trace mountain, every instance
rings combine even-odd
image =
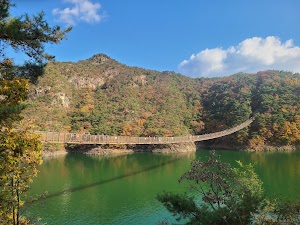
[[[299,144],[300,138],[300,75],[282,71],[265,71],[254,74],[236,74],[228,77],[218,78],[206,78],[194,79],[169,71],[161,72],[134,67],[130,67],[120,63],[104,54],[98,54],[89,59],[76,62],[56,62],[48,63],[44,69],[44,73],[38,79],[36,83],[31,85],[30,98],[27,103],[27,108],[24,112],[23,117],[33,119],[39,130],[81,132],[96,134],[140,136],[174,136],[215,132],[234,126],[244,121],[254,113],[257,118],[252,126],[232,135],[206,143],[217,146],[245,146],[256,149],[260,149],[267,145],[278,146]]]

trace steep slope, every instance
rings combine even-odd
[[[255,74],[238,74],[222,78],[204,79],[194,79],[172,72],[161,72],[123,65],[103,54],[98,54],[87,60],[83,60],[76,63],[66,62],[49,63],[45,68],[45,72],[32,87],[27,109],[23,112],[25,117],[34,119],[40,130],[83,132],[95,134],[147,136],[176,136],[190,134],[200,134],[214,132],[232,127],[244,121],[255,113],[256,119],[252,126],[244,129],[233,135],[214,140],[206,143],[217,146],[246,146],[257,149],[261,149],[267,145],[299,145],[300,135],[300,75],[281,71],[266,71]]]
[[[187,134],[197,125],[202,126],[197,108],[199,104],[199,95],[195,88],[195,83],[193,79],[170,72],[160,72],[125,66],[104,55],[100,54],[94,56],[90,59],[74,63],[49,63],[45,69],[44,75],[40,77],[36,85],[32,85],[30,99],[28,103],[28,109],[24,112],[25,116],[35,119],[40,129],[47,130],[99,133],[115,135],[144,135],[149,136],[160,135],[169,136]]]

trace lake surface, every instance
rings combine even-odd
[[[198,158],[207,159],[208,150],[199,150],[195,153],[184,155],[167,155],[147,153],[137,153],[113,157],[89,156],[78,154],[69,154],[65,156],[47,160],[40,166],[40,172],[32,185],[30,193],[38,195],[48,192],[46,197],[29,205],[26,212],[27,216],[38,217],[42,218],[42,222],[49,224],[137,224],[155,224],[167,218],[172,222],[172,217],[156,199],[156,195],[164,191],[179,192],[184,192],[185,184],[178,184],[178,178],[189,169],[191,161]],[[239,160],[246,164],[252,162],[257,162],[256,171],[264,183],[264,187],[268,196],[280,196],[291,199],[299,196],[300,178],[300,152],[283,153],[279,152],[259,152],[217,151],[223,161],[236,165],[235,161]]]

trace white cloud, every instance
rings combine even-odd
[[[236,46],[233,46],[225,50],[221,48],[207,49],[193,55],[187,60],[182,61],[178,66],[179,72],[192,77],[212,77],[229,75],[240,72],[253,73],[258,71],[271,69],[292,71],[293,72],[300,72],[300,48],[294,45],[291,39],[283,43],[282,43],[278,37],[270,36],[265,38],[257,37],[250,38],[243,41]]]
[[[69,7],[62,9],[60,9],[56,8],[52,10],[52,14],[58,16],[58,20],[69,25],[73,25],[73,27],[76,23],[81,21],[89,23],[95,23],[100,22],[103,18],[104,16],[99,13],[99,11],[101,7],[100,3],[93,3],[89,0],[65,0],[65,2],[73,4],[72,5],[69,9]]]

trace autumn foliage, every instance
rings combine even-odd
[[[98,54],[87,60],[83,60],[76,63],[49,63],[45,68],[45,74],[39,78],[37,83],[31,86],[30,100],[27,102],[28,106],[24,114],[28,118],[34,119],[41,130],[66,131],[66,127],[71,128],[71,132],[82,132],[96,134],[136,136],[173,136],[202,134],[220,131],[236,126],[254,115],[256,119],[252,125],[232,135],[206,142],[206,144],[222,147],[242,147],[258,149],[262,149],[266,146],[299,145],[300,89],[300,75],[282,71],[266,71],[255,74],[236,74],[228,77],[207,79],[206,78],[194,79],[172,72],[160,72],[123,65],[103,54]]]

